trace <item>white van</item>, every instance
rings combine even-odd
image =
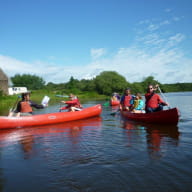
[[[10,87],[12,88],[8,88],[8,94],[11,95],[18,94],[22,93],[27,92],[27,88],[25,87]]]

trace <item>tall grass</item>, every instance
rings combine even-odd
[[[35,102],[39,104],[40,104],[44,96],[46,95],[51,98],[50,99],[49,105],[62,102],[60,101],[63,100],[67,100],[69,99],[64,97],[60,97],[56,96],[60,93],[54,91],[44,90],[34,90],[36,91],[31,91],[31,94],[30,99]],[[21,99],[17,97],[21,96],[19,95],[14,95],[10,96],[0,96],[0,114],[3,114],[8,113],[9,109],[12,108],[15,103]],[[99,95],[98,93],[94,92],[80,92],[76,95],[79,97],[80,101],[89,100],[100,100],[107,99],[105,95]],[[65,93],[65,95],[68,95],[70,93]]]

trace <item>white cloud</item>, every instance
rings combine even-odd
[[[158,29],[159,27],[159,25],[151,24],[148,26],[148,30],[150,31],[154,31]]]
[[[164,11],[168,13],[172,11],[170,8],[166,8]]]
[[[178,33],[174,35],[169,38],[169,42],[168,42],[170,46],[173,46],[181,42],[185,39],[185,35],[181,34],[182,33]]]
[[[184,17],[185,16],[178,17],[176,16],[171,19],[175,22],[181,21]]]
[[[107,54],[106,48],[101,48],[97,49],[93,48],[90,51],[90,56],[92,60],[90,63],[79,66],[62,66],[55,63],[57,59],[53,56],[50,57],[50,62],[36,61],[29,63],[22,61],[16,59],[8,56],[0,55],[0,66],[10,77],[17,73],[21,74],[26,73],[35,74],[44,78],[48,82],[53,82],[58,83],[67,82],[71,76],[78,79],[82,79],[84,78],[89,79],[94,77],[103,71],[116,71],[125,77],[129,82],[142,81],[144,77],[152,75],[159,81],[163,83],[188,82],[191,82],[192,70],[191,71],[192,62],[192,58],[185,55],[185,50],[180,48],[180,44],[188,38],[183,34],[179,32],[175,33],[165,29],[161,30],[162,27],[168,27],[175,22],[177,22],[181,19],[178,17],[173,19],[164,20],[157,22],[146,20],[139,22],[138,28],[136,31],[137,36],[133,44],[126,47],[118,48],[112,53]]]
[[[58,66],[54,64],[45,63],[40,61],[32,63],[27,63],[17,60],[13,58],[0,55],[0,66],[10,77],[17,73],[23,74],[24,73],[31,74],[35,74],[43,77],[46,82],[54,82],[56,83],[67,82],[71,76],[78,79],[82,79],[84,78],[89,79],[94,77],[103,71],[116,71],[120,74],[124,76],[129,82],[142,81],[144,77],[152,75],[158,80],[163,83],[184,82],[191,82],[191,77],[192,73],[190,69],[192,65],[192,58],[185,58],[182,51],[178,49],[174,48],[168,50],[163,48],[156,52],[151,52],[147,49],[142,49],[135,47],[130,47],[126,48],[119,48],[116,52],[112,57],[108,57],[104,59],[98,59],[86,65],[82,66]],[[182,39],[179,35],[175,35],[170,39],[173,41],[179,42],[178,39]]]
[[[161,34],[154,33],[150,33],[141,37],[139,37],[135,40],[140,44],[141,43],[146,45],[155,46],[162,46],[162,44],[166,42],[166,39],[163,38],[159,35]]]
[[[104,48],[96,49],[92,48],[94,49],[91,49],[91,56],[93,59],[97,59],[104,55],[106,51]]]
[[[169,20],[165,20],[161,22],[160,25],[160,26],[167,25],[171,23]]]

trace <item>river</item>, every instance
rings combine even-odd
[[[83,120],[54,125],[31,128],[0,130],[0,191],[3,192],[61,192],[147,192],[157,192],[161,191],[172,192],[189,192],[192,188],[192,92],[184,93],[170,93],[164,94],[172,107],[178,107],[180,114],[180,120],[177,126],[155,125],[145,124],[122,120],[120,114],[110,115],[111,112],[117,110],[108,106],[103,106],[103,110],[101,116]],[[39,113],[58,111],[59,105],[54,105],[37,112]],[[85,106],[90,106],[99,103],[103,104],[107,101],[90,101],[82,104]]]

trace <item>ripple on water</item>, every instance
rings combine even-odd
[[[180,121],[177,127],[163,126],[140,124],[128,121],[124,121],[118,116],[110,116],[111,108],[103,108],[102,118],[98,119],[85,120],[76,122],[72,122],[59,125],[22,129],[2,131],[0,135],[1,151],[1,163],[0,180],[8,191],[41,191],[96,191],[125,192],[140,191],[168,191],[172,192],[179,191],[190,191],[192,186],[191,181],[192,176],[191,171],[191,164],[192,156],[191,149],[192,145],[191,134],[191,121]],[[189,119],[188,113],[183,113],[183,119]],[[2,182],[5,178],[6,182]]]

